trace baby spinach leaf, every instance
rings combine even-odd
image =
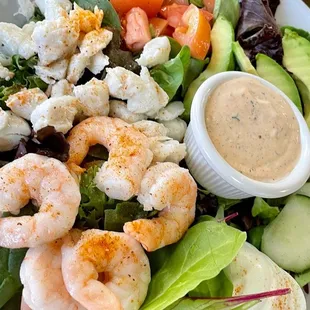
[[[169,57],[169,59],[175,58],[178,54],[182,48],[182,47],[176,40],[171,37],[168,37],[170,43],[171,49]]]
[[[193,58],[191,58],[190,61],[190,63],[186,72],[185,73],[184,79],[182,85],[182,96],[185,96],[187,90],[190,84],[198,77],[205,67],[209,62],[209,58],[204,59],[206,60],[201,60]]]
[[[246,310],[251,308],[255,305],[259,303],[260,301],[258,300],[247,302],[238,303],[228,302],[224,299],[216,300],[201,299],[197,299],[183,298],[176,302],[172,305],[166,308],[165,310]]]
[[[259,226],[252,228],[247,234],[247,241],[257,248],[259,250],[260,250],[262,238],[264,231],[265,226]]]
[[[0,248],[0,309],[21,289],[22,285],[20,281],[19,273],[21,264],[28,249],[12,249]]]
[[[22,296],[22,288],[20,288],[14,296],[0,309],[3,310],[15,310],[20,309],[21,302]]]
[[[150,262],[151,272],[153,276],[164,264],[170,257],[174,251],[177,245],[177,243],[170,245],[157,250],[156,251],[147,253]]]
[[[224,223],[220,223],[211,221],[207,221],[198,224],[190,228],[182,240],[178,242],[174,251],[170,257],[152,278],[149,288],[148,294],[144,304],[141,309],[146,310],[160,310],[164,309],[195,288],[202,282],[216,277],[220,272],[224,268],[232,261],[244,243],[246,238],[246,234],[228,226]]]
[[[78,5],[84,9],[94,11],[95,6],[98,6],[98,8],[103,10],[104,14],[104,16],[102,24],[104,26],[110,26],[119,30],[121,30],[121,25],[119,17],[109,0],[75,0],[75,1]]]
[[[190,63],[190,50],[188,46],[183,46],[181,50],[176,57],[161,65],[155,67],[149,72],[153,78],[159,85],[168,95],[170,101],[174,97],[177,91],[182,84],[186,73]]]
[[[117,204],[115,209],[109,209],[105,210],[105,214],[104,227],[105,230],[115,231],[119,231],[119,232],[123,231],[123,225],[128,222],[138,219],[144,218],[148,218],[150,215],[150,212],[144,211],[143,206],[139,202],[131,201],[126,202],[122,202]],[[154,213],[151,213],[153,215],[154,215]]]
[[[231,297],[233,292],[234,287],[232,283],[228,277],[226,275],[223,270],[216,276],[216,277],[202,282],[193,290],[188,293],[189,297],[203,298],[210,297]]]
[[[264,223],[267,224],[274,220],[280,212],[280,211],[278,207],[272,207],[267,204],[262,198],[256,197],[254,201],[254,204],[252,210],[252,216],[254,217],[258,217],[263,220]]]

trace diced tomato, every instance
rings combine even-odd
[[[174,4],[163,7],[160,11],[160,14],[165,18],[167,19],[168,23],[168,25],[174,28],[178,27],[180,24],[182,20],[182,17],[185,12],[189,7],[190,6],[184,5],[183,5]]]
[[[208,11],[204,9],[199,10],[201,11],[209,22],[213,19],[213,14]]]
[[[168,21],[164,19],[156,17],[149,19],[150,26],[151,24],[155,33],[156,38],[157,37],[164,34],[166,30],[168,25]]]
[[[208,21],[202,12],[194,5],[190,5],[187,11],[183,14],[182,18],[182,22],[188,26],[183,26],[177,27],[174,33],[173,32],[173,37],[182,45],[188,45],[191,51],[191,55],[195,58],[203,60],[206,56],[210,46],[210,41],[211,27]]]
[[[215,0],[203,0],[204,6],[208,12],[209,11],[211,13],[213,13],[214,10]]]
[[[174,28],[168,25],[166,29],[162,34],[164,36],[168,36],[172,37],[173,33],[175,30]]]
[[[110,1],[112,5],[118,13],[118,14],[122,16],[128,12],[134,7],[138,7],[142,9],[146,12],[149,17],[154,17],[159,12],[164,0],[110,0]]]
[[[163,5],[164,6],[174,4],[172,3],[184,5],[189,5],[189,0],[164,0]]]
[[[128,48],[133,51],[138,51],[143,49],[144,45],[151,40],[151,36],[148,18],[145,12],[140,8],[132,8],[126,15],[124,20],[124,24],[125,32],[124,39]]]

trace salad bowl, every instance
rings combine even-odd
[[[275,12],[270,1],[246,0],[250,8],[240,10],[241,1],[231,0],[232,6],[227,8],[228,0],[122,0],[0,0],[0,96],[0,309],[63,309],[58,300],[68,302],[68,308],[93,310],[94,303],[100,309],[148,310],[237,309],[269,310],[288,309],[304,310],[310,308],[310,295],[306,293],[310,280],[310,247],[308,241],[310,213],[310,108],[305,108],[307,78],[302,80],[304,69],[298,60],[309,55],[300,49],[300,45],[310,47],[310,9],[300,0],[281,0]],[[286,101],[297,124],[301,147],[300,158],[288,176],[271,183],[255,181],[233,168],[220,155],[207,132],[206,107],[209,96],[221,83],[242,77],[258,81]],[[290,59],[283,57],[284,43],[291,44]],[[240,123],[239,110],[228,118]],[[259,69],[257,56],[264,56],[265,65]],[[254,137],[262,139],[261,131]],[[48,219],[37,225],[37,220]]]

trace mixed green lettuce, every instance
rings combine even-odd
[[[200,283],[214,278],[232,261],[242,246],[246,239],[246,234],[240,231],[228,226],[224,223],[219,223],[215,221],[206,221],[195,225],[189,229],[182,240],[176,244],[172,252],[159,269],[153,276],[150,284],[148,294],[142,309],[147,310],[160,310],[164,309],[183,297],[189,292],[195,289]]]
[[[121,23],[118,15],[109,0],[74,0],[74,2],[84,9],[92,11],[94,11],[95,6],[98,6],[98,8],[103,10],[104,12],[104,16],[102,24],[104,26],[109,26],[118,30],[121,30]]]
[[[34,56],[26,60],[20,57],[20,55],[14,55],[11,60],[11,64],[8,67],[9,70],[14,73],[14,77],[8,81],[0,79],[0,108],[6,109],[5,101],[8,99],[9,95],[13,94],[19,91],[24,87],[29,88],[33,88],[37,87],[44,91],[46,90],[48,85],[43,81],[35,74],[35,70],[34,68],[38,61],[38,57]]]
[[[117,231],[123,231],[123,225],[127,222],[142,218],[150,218],[156,215],[158,211],[144,211],[142,205],[134,199],[124,202],[115,200],[110,198],[103,192],[98,189],[94,181],[96,175],[104,161],[102,160],[96,160],[87,165],[87,170],[82,174],[80,184],[80,191],[82,197],[75,226],[82,229],[93,228]],[[104,153],[99,153],[99,148],[96,149],[90,152],[92,155],[105,157]]]

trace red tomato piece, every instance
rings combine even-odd
[[[208,12],[213,13],[214,10],[215,0],[203,0],[204,5],[207,11],[210,11]]]
[[[143,48],[145,44],[151,40],[151,36],[148,18],[145,12],[140,8],[132,8],[126,15],[124,22],[125,32],[124,39],[128,48],[133,51],[139,51]]]
[[[160,12],[160,13],[163,17],[167,19],[168,23],[168,25],[174,28],[178,27],[182,21],[182,17],[185,12],[189,7],[190,6],[184,5],[173,4],[164,7],[163,6]]]
[[[191,51],[191,55],[195,58],[203,60],[206,56],[210,46],[210,41],[211,27],[208,21],[202,11],[198,9],[195,5],[190,5],[187,10],[182,17],[182,21],[185,26],[178,26],[173,34],[173,36],[182,46],[187,45],[189,46]]]
[[[149,19],[150,26],[151,24],[155,32],[155,36],[157,37],[164,34],[166,32],[168,24],[168,21],[164,19],[156,17]]]
[[[134,7],[138,7],[142,9],[146,12],[149,17],[154,17],[160,10],[163,4],[163,0],[110,0],[110,1],[112,5],[118,13],[118,14],[122,16],[128,12]]]

